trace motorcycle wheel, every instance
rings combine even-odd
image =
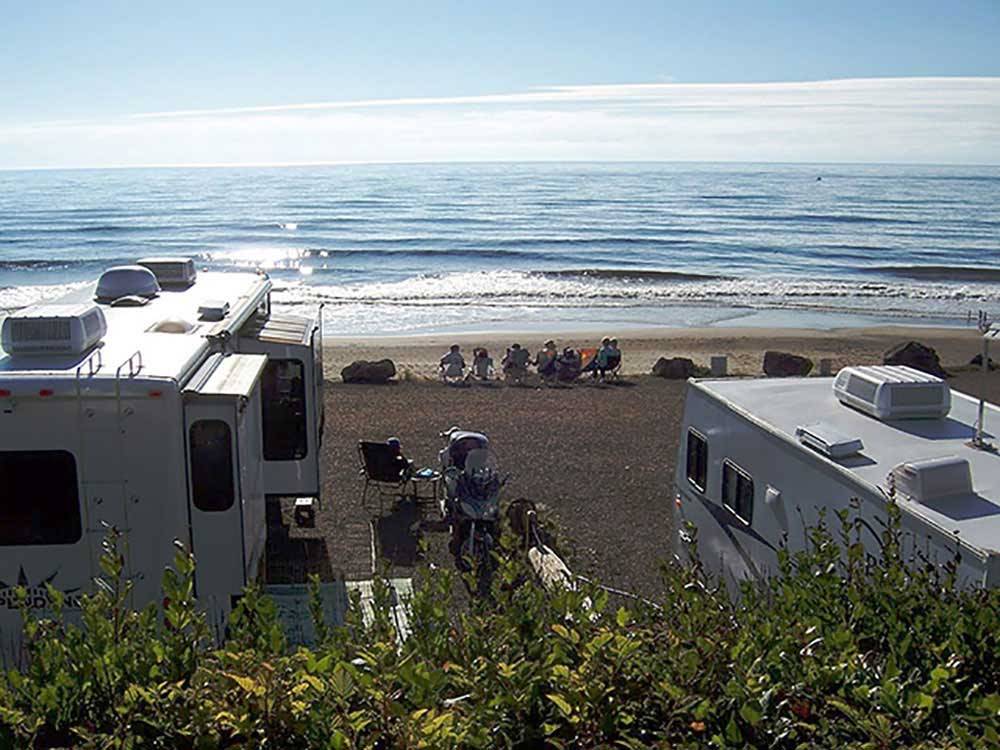
[[[476,595],[484,599],[490,597],[492,580],[496,567],[496,561],[492,553],[494,547],[492,536],[488,534],[484,534],[479,546],[476,563]]]

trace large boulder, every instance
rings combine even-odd
[[[357,360],[341,370],[341,377],[345,383],[385,383],[395,376],[396,370],[393,360],[387,359],[376,361]]]
[[[688,358],[679,357],[667,358],[662,357],[657,360],[652,369],[652,375],[669,379],[685,379],[694,376],[696,368],[694,362]]]
[[[976,354],[970,361],[970,365],[982,368],[982,354]],[[988,361],[987,368],[992,371],[996,369],[996,365],[992,358],[993,357],[988,357]]]
[[[904,365],[941,378],[949,377],[948,373],[942,368],[938,355],[934,349],[913,340],[896,345],[884,353],[883,364],[888,365]]]
[[[764,354],[763,367],[764,373],[770,377],[805,377],[813,370],[813,362],[808,358],[785,352],[769,350]]]

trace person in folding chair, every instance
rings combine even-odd
[[[605,362],[605,369],[603,377],[606,381],[619,380],[622,361],[622,353],[619,347],[618,339],[612,338],[609,342],[609,348]]]
[[[465,370],[466,366],[464,358],[461,353],[459,344],[453,344],[450,348],[448,353],[441,357],[439,364],[439,374],[443,383],[451,385],[465,384],[466,376]]]
[[[475,348],[473,352],[474,357],[472,366],[467,377],[480,382],[489,382],[494,376],[493,360],[489,355],[487,348]]]
[[[519,343],[513,343],[506,353],[502,361],[502,366],[505,378],[509,384],[522,385],[528,374],[528,365],[530,361],[530,353],[525,349],[523,349]]]
[[[370,487],[374,484],[379,500],[379,515],[381,515],[385,498],[401,499],[410,494],[413,471],[413,462],[403,455],[400,441],[394,436],[383,442],[359,441],[358,449],[361,465],[360,474],[365,480],[362,499],[362,506],[368,508],[367,500]]]

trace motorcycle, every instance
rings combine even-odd
[[[455,558],[457,569],[467,572],[475,568],[478,595],[487,595],[494,567],[493,551],[499,540],[500,508],[500,492],[508,477],[500,477],[496,455],[489,449],[489,440],[484,434],[453,428],[439,434],[445,441],[445,447],[439,454],[443,485],[443,496],[440,501],[441,514],[449,524],[451,531],[449,550]]]

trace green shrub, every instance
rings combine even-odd
[[[0,685],[0,743],[10,747],[293,748],[602,747],[985,747],[1000,744],[1000,592],[956,589],[953,566],[916,568],[899,557],[899,518],[894,510],[884,529],[885,558],[874,562],[863,555],[856,528],[845,515],[836,535],[823,524],[811,531],[808,551],[780,556],[780,573],[768,586],[746,587],[735,600],[694,567],[665,567],[661,609],[642,603],[623,604],[598,586],[547,593],[525,582],[529,575],[518,555],[501,561],[490,601],[456,607],[452,572],[421,572],[411,604],[412,636],[400,644],[386,616],[366,625],[354,614],[340,627],[323,622],[317,594],[311,602],[320,642],[312,649],[289,647],[271,602],[254,588],[247,591],[232,616],[225,647],[214,647],[192,597],[194,559],[181,549],[164,582],[167,604],[132,613],[114,536],[107,540],[98,592],[84,600],[80,625],[67,625],[58,605],[51,620],[24,620],[30,661],[25,671],[8,673]],[[388,589],[377,584],[376,599],[387,600]]]

